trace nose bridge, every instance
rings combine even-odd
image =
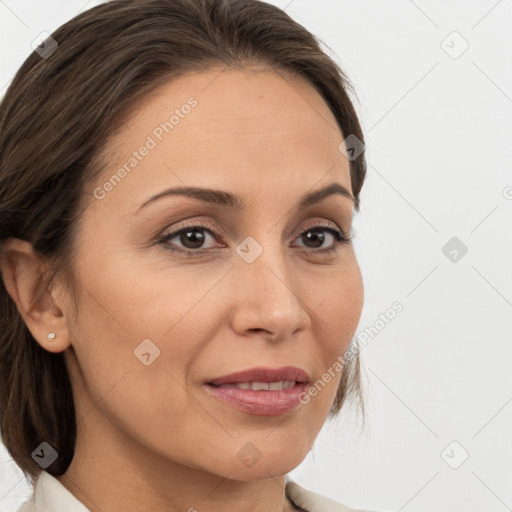
[[[261,229],[255,236],[247,236],[236,249],[240,259],[236,264],[234,277],[239,289],[237,294],[238,300],[237,308],[239,317],[243,317],[248,323],[242,322],[245,328],[258,329],[264,329],[279,337],[289,336],[299,328],[305,328],[308,317],[304,304],[297,289],[298,282],[293,279],[292,262],[287,256],[283,241],[277,229]]]
[[[241,260],[237,264],[241,279],[247,279],[251,285],[261,290],[263,287],[266,294],[282,294],[286,296],[292,292],[286,285],[289,278],[290,268],[283,242],[278,229],[274,228],[262,227],[261,229],[246,237],[237,247],[237,253]],[[285,287],[285,291],[280,289]]]

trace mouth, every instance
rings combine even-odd
[[[209,384],[216,386],[246,384],[251,384],[262,385],[274,383],[283,383],[287,382],[298,383],[307,383],[309,380],[309,375],[303,370],[297,367],[288,366],[275,369],[263,367],[257,367],[233,373],[206,381]],[[268,388],[263,387],[262,389],[268,390]],[[242,388],[246,390],[251,388]]]
[[[259,391],[273,391],[293,388],[297,383],[296,381],[286,381],[264,382],[253,381],[251,382],[243,382],[237,383],[216,385],[210,383],[210,385],[220,388],[232,388],[248,390]]]
[[[210,396],[246,413],[261,416],[273,416],[280,415],[293,410],[300,404],[300,395],[304,392],[309,381],[309,376],[305,371],[295,367],[284,367],[279,369],[263,368],[254,368],[210,380],[204,382],[204,388]]]

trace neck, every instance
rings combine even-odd
[[[267,473],[268,477],[251,481],[235,480],[223,475],[214,474],[177,463],[149,450],[132,439],[119,435],[119,431],[109,433],[89,416],[87,425],[81,422],[77,425],[77,440],[74,458],[65,474],[57,478],[68,490],[92,512],[138,511],[143,503],[146,510],[165,510],[169,512],[197,511],[222,512],[233,510],[240,512],[289,512],[297,510],[285,496],[285,476]]]

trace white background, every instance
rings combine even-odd
[[[358,333],[365,331],[397,300],[405,308],[361,350],[367,399],[368,420],[362,432],[348,407],[336,422],[327,423],[307,459],[289,475],[300,484],[350,506],[390,511],[421,512],[433,511],[498,512],[512,509],[512,267],[512,0],[448,1],[272,0],[326,43],[353,83],[359,96],[356,105],[365,132],[368,176],[361,198],[362,209],[355,219],[355,244],[365,283],[365,303]],[[80,11],[100,3],[80,0],[54,1],[0,0],[1,96],[19,66],[31,51],[31,42],[43,31],[51,32]],[[31,491],[5,450],[0,452],[0,511],[13,512]],[[468,252],[454,263],[441,250],[455,236],[468,247]],[[458,56],[466,40],[469,48]]]

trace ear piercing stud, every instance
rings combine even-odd
[[[54,332],[48,334],[48,339],[51,343],[55,339],[56,335],[57,334],[53,333]]]

